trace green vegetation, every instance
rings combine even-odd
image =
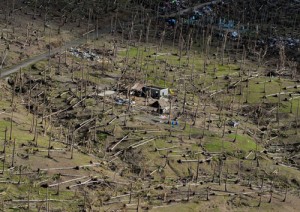
[[[223,151],[223,144],[224,146],[224,151],[227,152],[234,152],[238,150],[249,152],[250,151],[255,151],[256,149],[256,144],[251,137],[250,137],[246,135],[240,135],[238,134],[235,140],[235,136],[236,135],[232,134],[224,138],[213,137],[207,138],[204,144],[204,147],[210,152],[219,152]],[[260,151],[262,149],[259,145],[257,149]]]
[[[237,40],[229,39],[222,54],[224,39],[214,35],[223,32],[211,25],[206,26],[205,20],[201,20],[201,28],[178,25],[176,29],[160,22],[163,18],[156,19],[157,1],[139,1],[139,6],[130,7],[137,1],[98,1],[93,3],[83,0],[77,4],[73,1],[59,1],[47,6],[63,8],[57,12],[53,21],[51,12],[47,14],[46,34],[41,38],[32,36],[34,18],[24,20],[29,27],[26,41],[22,40],[24,51],[30,48],[28,42],[34,40],[30,45],[40,47],[46,43],[38,41],[50,40],[53,48],[78,33],[80,35],[96,28],[95,20],[102,25],[98,28],[102,37],[97,40],[74,43],[74,52],[81,51],[78,55],[67,53],[63,63],[59,54],[23,69],[5,80],[0,81],[1,98],[0,105],[0,208],[4,211],[85,211],[128,211],[133,210],[166,211],[274,211],[278,210],[295,211],[298,207],[300,181],[298,149],[299,131],[298,103],[299,99],[298,76],[280,76],[278,70],[288,73],[291,61],[286,61],[285,70],[281,69],[283,54],[271,57],[269,51],[258,66],[259,44],[254,41],[259,34],[248,32],[249,37],[242,36]],[[165,114],[159,114],[153,104],[158,99],[141,97],[139,92],[129,90],[136,83],[169,88],[171,95],[158,103]],[[4,37],[1,42],[14,42],[13,38],[21,38],[12,32],[14,22],[6,22]],[[151,19],[149,42],[144,44],[149,18]],[[233,13],[229,4],[224,14],[229,18]],[[66,18],[64,25],[56,25],[55,19]],[[106,90],[115,91],[114,95],[100,96]],[[62,36],[55,36],[58,26],[62,28]],[[74,30],[74,35],[66,35],[68,26]],[[177,120],[180,125],[172,127],[169,121]],[[274,77],[265,76],[268,71],[274,71]],[[137,32],[143,32],[140,44]],[[255,21],[262,22],[261,16],[255,16]],[[238,126],[233,127],[230,121],[239,122]],[[106,20],[99,19],[103,11]],[[238,8],[239,4],[235,1],[231,4]],[[3,132],[8,128],[6,140]],[[78,43],[85,43],[76,50]],[[132,17],[136,23],[131,27]],[[176,32],[173,48],[172,39]],[[53,34],[49,37],[50,26]],[[35,7],[31,0],[31,10]],[[211,6],[213,11],[219,6]],[[255,27],[251,21],[249,28]],[[72,17],[67,12],[72,10]]]

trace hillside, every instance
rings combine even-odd
[[[1,10],[0,25],[3,29],[0,44],[2,66],[0,84],[0,151],[1,163],[0,206],[2,211],[236,211],[297,211],[299,204],[300,175],[299,112],[300,83],[299,72],[299,31],[297,27],[299,16],[288,15],[289,11],[297,12],[297,0],[285,5],[283,1],[253,1],[242,4],[238,1],[146,1],[54,1],[50,4],[43,0],[9,3]],[[283,11],[275,17],[277,7],[283,7]],[[278,33],[269,30],[275,26]],[[240,7],[247,8],[243,13]]]

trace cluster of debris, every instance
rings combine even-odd
[[[197,10],[194,10],[194,16],[199,17],[201,17],[207,15],[211,15],[213,12],[213,10],[211,6],[206,6],[202,8]]]
[[[91,50],[83,50],[79,48],[75,48],[71,47],[69,51],[73,56],[84,59],[92,61],[96,61],[100,59],[99,53],[98,55],[96,52],[92,52]]]
[[[214,16],[214,12],[211,6],[206,6],[200,9],[194,10],[192,16],[191,14],[190,18],[186,19],[185,22],[186,24],[191,25],[195,25],[199,19],[205,17]]]
[[[165,1],[161,3],[159,7],[159,11],[162,15],[172,12],[176,12],[182,9],[185,9],[186,8],[185,4],[185,0],[167,0],[169,1]]]
[[[191,25],[195,25],[200,19],[204,17],[208,17],[214,15],[214,12],[211,6],[206,6],[199,9],[195,10],[194,10],[192,14],[188,17],[183,19],[184,24]],[[169,18],[165,20],[168,24],[170,26],[175,26],[177,22],[177,19],[175,18]]]
[[[240,34],[236,31],[234,30],[230,31],[229,31],[227,36],[229,36],[227,37],[235,41],[236,40],[237,40]],[[223,39],[225,35],[226,34],[222,31],[221,31],[217,33],[216,36]]]
[[[115,98],[115,104],[120,105],[135,105],[135,101],[132,101],[128,99],[119,98]]]
[[[220,17],[219,22],[218,24],[219,28],[228,29],[233,29],[235,26],[234,22],[235,21],[231,20],[226,21],[226,19],[221,19]]]
[[[231,120],[227,122],[229,123],[227,124],[231,127],[235,127],[234,128],[238,126],[239,124],[239,122],[238,121]]]
[[[223,38],[225,35],[224,36],[224,31],[228,31],[228,37],[234,40],[239,39],[237,38],[241,35],[239,34],[247,31],[247,29],[242,25],[238,27],[235,24],[234,20],[230,20],[226,21],[226,19],[221,19],[220,17],[218,24],[219,31],[220,30],[222,30],[222,32],[219,32],[218,36]]]
[[[280,45],[284,45],[286,47],[294,49],[294,48],[298,48],[300,45],[300,39],[292,38],[291,37],[285,38],[281,37],[277,38],[275,37],[271,37],[266,40],[260,39],[258,40],[257,44],[261,46],[266,46],[266,45],[270,48],[276,48]]]

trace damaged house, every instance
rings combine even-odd
[[[169,102],[167,100],[163,99],[160,99],[151,104],[152,107],[157,108],[157,112],[160,114],[167,113],[169,111],[170,107]]]
[[[135,95],[136,96],[142,96],[143,89],[144,85],[143,83],[135,83],[131,88],[131,94]]]
[[[160,99],[161,97],[168,96],[168,88],[163,88],[155,86],[144,86],[142,89],[142,96],[147,97],[147,96],[155,99]]]

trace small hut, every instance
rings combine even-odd
[[[155,86],[144,86],[142,89],[142,94],[144,97],[148,96],[155,99],[160,99],[161,97],[168,96],[168,88],[163,88]]]

